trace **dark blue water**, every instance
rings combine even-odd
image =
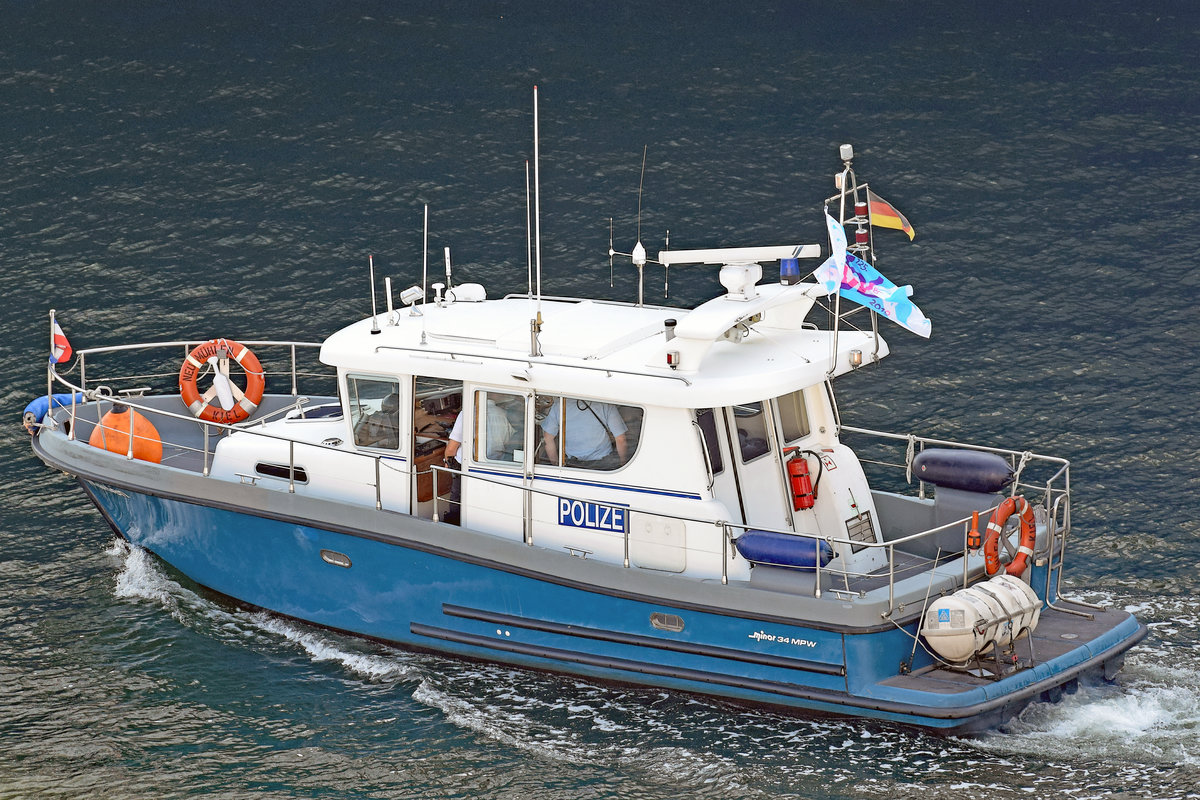
[[[1200,778],[1200,559],[1197,335],[1200,154],[1200,8],[1188,3],[922,4],[698,4],[636,1],[619,4],[445,3],[0,3],[0,268],[5,279],[0,394],[9,409],[0,528],[0,797],[357,797],[368,798],[1197,797]],[[457,278],[483,281],[493,295],[525,289],[524,165],[531,152],[531,89],[541,91],[545,291],[634,299],[637,291],[627,264],[609,288],[608,219],[613,216],[618,250],[635,241],[642,146],[648,147],[641,235],[653,254],[669,228],[673,248],[818,240],[840,142],[855,143],[859,175],[910,217],[918,239],[880,231],[879,267],[898,283],[910,283],[934,330],[929,342],[889,327],[893,358],[840,384],[846,422],[1053,453],[1073,460],[1073,591],[1136,611],[1153,629],[1115,686],[1091,687],[1055,706],[1034,706],[1004,732],[973,741],[947,740],[858,722],[805,719],[405,653],[233,609],[118,541],[70,481],[37,463],[17,422],[26,401],[43,389],[48,309],[54,307],[75,346],[208,336],[316,339],[369,311],[366,257],[404,286],[420,275],[422,205],[430,203],[433,248],[453,247]],[[673,270],[669,302],[692,306],[717,290],[713,277]],[[647,295],[661,300],[664,275],[651,271]]]

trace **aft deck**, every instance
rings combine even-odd
[[[1121,657],[1109,654],[1104,643],[1112,638],[1118,628],[1136,622],[1126,611],[1097,607],[1073,601],[1061,600],[1053,606],[1042,609],[1039,622],[1033,634],[1017,641],[1007,661],[985,654],[964,669],[935,664],[883,680],[878,685],[885,688],[942,695],[956,695],[993,686],[999,681],[1026,669],[1033,669],[1029,682],[1033,690],[1046,693],[1045,700],[1056,700],[1063,689],[1059,669],[1038,671],[1038,667],[1066,657],[1073,657],[1084,670],[1111,680],[1119,670]],[[1121,635],[1122,651],[1143,637],[1146,631],[1143,627],[1132,641]],[[1043,679],[1054,687],[1038,688],[1038,681]],[[1075,685],[1066,685],[1066,691],[1073,692]]]

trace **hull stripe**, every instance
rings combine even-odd
[[[550,633],[608,642],[632,645],[769,666],[793,669],[834,676],[845,676],[845,669],[843,664],[830,664],[801,659],[747,652],[725,647],[695,644],[687,642],[668,640],[647,636],[539,620],[507,614],[486,611],[445,604],[442,611],[446,615]]]

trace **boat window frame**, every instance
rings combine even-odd
[[[781,442],[785,445],[790,445],[809,437],[813,432],[805,390],[801,388],[772,399],[775,407],[775,414],[778,421]],[[798,399],[802,430],[797,436],[791,437],[786,429],[788,423],[784,400],[793,397]]]
[[[405,442],[401,434],[403,428],[400,411],[403,407],[402,381],[397,376],[373,373],[347,372],[345,379],[346,407],[350,414],[343,416],[349,420],[351,440],[356,448],[385,451],[390,453],[398,451]],[[370,441],[360,441],[360,433],[366,433],[371,417],[377,414],[385,414],[383,405],[393,393],[396,397],[397,404],[394,415],[396,442],[394,446],[376,444],[377,438]],[[364,408],[375,407],[364,405],[360,400],[362,393],[358,391],[358,382],[372,382],[392,385],[394,391],[384,395],[375,411],[366,412]],[[377,420],[377,424],[384,425],[388,422],[385,416]],[[356,411],[356,407],[362,411],[361,416]]]
[[[735,430],[737,437],[737,455],[742,465],[749,465],[772,453],[772,445],[769,431],[768,400],[758,400],[747,403],[739,403],[729,406],[735,421]],[[748,434],[744,441],[741,435],[743,429],[736,425],[736,421],[739,417],[738,409],[754,405],[759,405],[758,413],[749,415],[739,415],[743,418],[758,417],[761,425],[763,448],[747,458],[747,443],[757,441],[759,437],[751,438]]]
[[[535,447],[537,455],[535,460],[539,465],[593,472],[603,472],[608,473],[620,471],[635,459],[641,443],[646,411],[644,406],[621,403],[566,394],[537,393],[533,395],[535,413]],[[574,458],[566,454],[561,433],[564,427],[570,430],[570,418],[574,415],[566,410],[568,400],[581,412],[591,410],[605,429],[612,446],[609,455],[590,461]],[[607,423],[597,415],[593,406],[609,406],[615,410],[624,429],[620,434],[614,434]],[[549,435],[543,427],[543,423],[557,403],[558,433]],[[624,459],[620,459],[616,439],[625,435],[626,454]],[[546,439],[548,435],[555,440],[555,453],[551,453]],[[635,419],[626,419],[622,409],[629,409]]]
[[[693,421],[700,439],[701,451],[705,458],[709,477],[709,489],[718,475],[724,474],[725,468],[724,460],[721,453],[719,432],[717,426],[717,413],[719,409],[713,407],[692,409]],[[710,430],[706,430],[701,418],[702,412],[707,412],[710,423]]]
[[[475,385],[472,389],[472,434],[471,457],[473,462],[509,468],[522,468],[525,462],[526,442],[525,430],[526,422],[526,408],[529,397],[528,393],[516,391],[509,387],[500,388]],[[513,448],[505,448],[504,452],[512,454],[510,458],[499,458],[488,455],[486,446],[481,449],[480,442],[486,445],[490,426],[493,422],[486,410],[490,395],[503,395],[509,403],[519,400],[521,412],[515,424],[512,416],[497,402],[497,408],[511,429],[505,439],[505,444],[518,444]],[[485,409],[484,413],[480,413],[481,408]]]

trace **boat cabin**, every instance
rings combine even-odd
[[[821,290],[817,285],[759,285],[759,265],[724,266],[721,278],[730,292],[692,310],[520,296],[487,301],[482,287],[463,287],[430,303],[361,321],[331,336],[322,346],[321,360],[337,369],[341,400],[256,426],[255,431],[279,433],[275,439],[235,433],[222,439],[213,457],[212,474],[287,491],[377,506],[588,558],[705,579],[750,579],[750,565],[731,551],[728,539],[753,530],[800,533],[824,538],[832,548],[831,570],[863,575],[886,564],[884,550],[861,546],[882,541],[872,495],[855,453],[838,441],[838,421],[828,379],[852,368],[864,351],[886,356],[886,344],[866,333],[821,331],[803,321]],[[816,490],[799,499],[797,469],[804,470]],[[531,321],[541,318],[541,329],[531,334]]]

